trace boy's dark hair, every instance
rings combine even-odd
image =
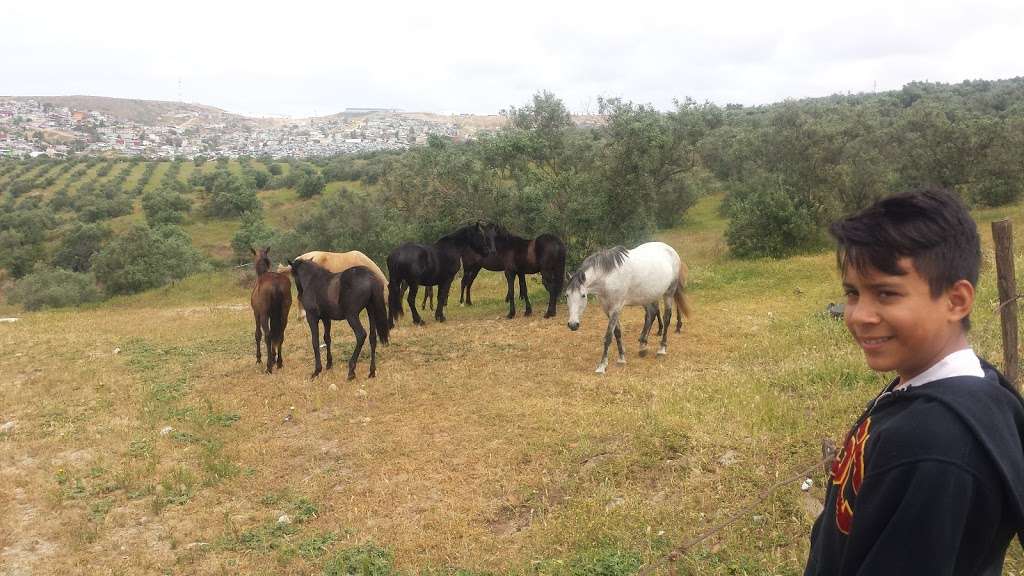
[[[897,261],[904,257],[910,258],[919,274],[928,282],[933,299],[958,281],[964,279],[977,286],[981,256],[980,241],[976,226],[966,207],[957,195],[945,189],[926,189],[895,195],[881,200],[860,212],[837,221],[830,226],[830,232],[837,242],[837,262],[841,271],[850,266],[863,273],[872,268],[891,275],[902,275],[906,273],[898,267]],[[963,319],[964,330],[970,327],[969,316]]]

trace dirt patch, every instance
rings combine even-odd
[[[39,510],[31,504],[25,490],[19,487],[12,490],[13,499],[4,506],[0,515],[4,519],[1,524],[4,528],[0,529],[0,563],[4,568],[6,576],[26,576],[36,573],[35,568],[42,565],[57,553],[57,546],[32,528],[38,525],[40,514]]]

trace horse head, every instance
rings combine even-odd
[[[252,262],[257,275],[260,275],[271,270],[271,262],[269,255],[270,246],[267,246],[258,250],[250,248],[253,258]]]
[[[300,269],[305,262],[299,258],[297,258],[289,262],[288,266],[290,269],[292,278],[295,283],[298,295],[301,298],[303,291],[303,286],[302,288]]]
[[[480,255],[486,257],[496,252],[495,244],[494,233],[488,224],[481,221],[475,223],[464,227],[455,234],[461,238],[459,239]]]
[[[573,331],[577,331],[580,325],[580,320],[588,302],[588,296],[585,271],[581,269],[574,273],[569,280],[566,292],[566,297],[568,308],[568,327]]]

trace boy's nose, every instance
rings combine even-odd
[[[844,317],[847,325],[870,324],[877,323],[879,319],[876,308],[869,303],[861,301],[855,304],[847,304],[844,311]]]

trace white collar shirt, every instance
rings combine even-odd
[[[968,376],[985,377],[980,361],[971,348],[966,348],[953,352],[920,374],[905,382],[901,382],[893,388],[894,391],[922,385],[937,380],[960,376]]]

